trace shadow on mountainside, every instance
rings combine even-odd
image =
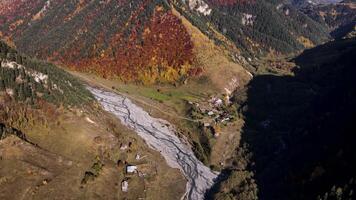
[[[322,199],[339,199],[335,196],[340,196],[344,199],[354,199],[355,195],[349,197],[352,187],[356,187],[353,179],[356,175],[356,129],[355,125],[356,119],[356,39],[333,42],[306,51],[294,60],[299,67],[294,70],[295,76],[259,75],[250,82],[247,92],[247,102],[243,110],[246,123],[243,129],[241,144],[245,143],[253,156],[249,163],[248,170],[254,172],[259,191],[258,195],[260,199],[282,200],[287,199],[317,199],[317,195],[322,195]],[[326,198],[323,195],[328,192]]]

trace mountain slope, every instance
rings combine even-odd
[[[110,115],[102,110],[91,94],[82,83],[65,71],[53,65],[23,55],[0,41],[0,184],[0,199],[46,199],[50,198],[71,199],[115,199],[119,198],[137,199],[145,196],[154,199],[179,199],[185,192],[185,181],[178,170],[169,167],[159,153],[152,150],[135,134],[121,125]],[[137,165],[139,170],[144,170],[147,179],[143,182],[141,177],[128,177],[125,173],[128,164]],[[119,186],[125,179],[129,183],[130,193],[123,192]],[[150,191],[144,191],[145,183],[150,185]],[[138,154],[142,155],[142,160],[135,159]],[[159,186],[166,185],[166,189]]]
[[[73,77],[62,70],[57,68],[53,65],[23,56],[16,51],[10,48],[4,43],[0,41],[0,60],[1,64],[0,73],[0,92],[3,92],[18,101],[26,103],[35,104],[42,100],[48,101],[49,103],[66,105],[67,106],[84,104],[93,100],[91,94]]]
[[[350,33],[349,37],[356,28],[356,2],[352,1],[345,0],[335,4],[326,5],[322,5],[308,6],[302,9],[302,12],[309,16],[313,19],[321,23],[326,25],[330,30],[331,34],[334,38],[339,39],[345,37]]]
[[[246,55],[253,54],[254,56],[268,52],[274,51],[278,53],[289,53],[294,52],[326,40],[328,36],[325,28],[312,20],[291,6],[281,1],[242,1],[238,0],[224,1],[217,1],[211,0],[205,1],[192,1],[186,3],[179,1],[174,1],[176,6],[183,13],[198,27],[205,33],[216,40],[220,40],[216,36],[215,31],[221,33],[234,42],[236,46]]]
[[[194,25],[219,44],[232,45],[237,47],[234,51],[235,60],[242,62],[244,58],[240,56],[263,55],[270,52],[285,53],[291,53],[324,41],[329,38],[322,25],[316,23],[292,7],[280,1],[218,1],[210,0],[205,2],[197,0],[181,1],[149,0],[122,1],[78,0],[73,1],[29,0],[27,1],[3,1],[0,5],[0,27],[1,35],[14,43],[19,50],[33,56],[53,61],[57,63],[77,70],[96,73],[104,77],[117,77],[125,81],[135,81],[143,83],[172,82],[182,81],[188,75],[194,74],[200,66],[196,61],[196,56],[191,38],[181,21],[172,11],[172,5]]]
[[[351,39],[331,42],[304,52],[293,61],[299,66],[294,69],[294,76],[267,74],[256,76],[249,84],[247,91],[236,92],[234,101],[246,120],[242,135],[242,142],[236,152],[235,157],[231,160],[230,177],[220,185],[220,192],[216,193],[217,200],[230,195],[248,194],[253,195],[256,187],[258,188],[258,198],[266,199],[354,199],[354,185],[356,160],[355,153],[355,138],[353,122],[356,114],[355,105],[355,80],[352,76],[355,72],[354,62],[356,54],[356,39]],[[239,186],[238,181],[243,182]]]
[[[118,76],[124,80],[139,80],[144,82],[167,81],[175,81],[181,76],[186,74],[193,62],[192,45],[189,36],[179,20],[169,10],[166,2],[158,0],[150,1],[136,0],[132,2],[120,1],[57,1],[31,0],[29,1],[20,1],[14,4],[10,1],[1,4],[0,20],[3,22],[0,29],[4,36],[12,38],[18,49],[28,54],[41,58],[49,59],[79,70],[96,72],[103,76]]]

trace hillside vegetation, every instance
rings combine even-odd
[[[172,82],[178,81],[188,73],[195,57],[192,53],[193,46],[188,34],[178,18],[173,15],[166,1],[160,0],[146,1],[142,0],[126,1],[112,1],[90,0],[60,1],[30,0],[16,2],[6,1],[0,5],[0,30],[3,36],[12,40],[20,51],[39,58],[50,60],[80,71],[92,72],[104,77],[119,78],[125,81],[136,81],[141,83]]]
[[[316,21],[327,26],[331,33],[332,37],[339,39],[343,38],[352,37],[352,32],[355,32],[356,28],[356,2],[349,0],[345,0],[335,4],[323,5],[308,6],[303,8],[302,11],[307,15]]]
[[[58,105],[62,104],[67,106],[82,105],[93,100],[91,95],[79,81],[66,72],[54,66],[54,65],[39,61],[22,55],[2,42],[0,42],[0,92],[7,94],[10,97],[18,101],[31,104],[38,104],[38,101],[44,100],[50,103]]]
[[[218,42],[222,42],[216,37],[215,30],[224,35],[235,43],[236,47],[240,49],[245,57],[255,57],[271,52],[283,54],[295,52],[309,46],[309,44],[314,45],[318,44],[328,39],[328,33],[324,26],[317,23],[302,13],[292,6],[282,1],[268,1],[264,0],[258,1],[243,1],[239,0],[221,1],[208,0],[206,3],[209,9],[205,9],[210,13],[200,13],[197,11],[189,9],[189,6],[179,1],[174,1],[176,6],[183,13],[198,27],[205,33]]]
[[[117,78],[123,81],[148,84],[157,83],[171,83],[184,82],[187,76],[195,76],[201,69],[196,59],[195,49],[191,37],[179,18],[172,11],[172,6],[191,23],[216,42],[228,46],[235,61],[242,63],[253,58],[269,53],[276,54],[286,54],[293,53],[328,40],[328,32],[325,27],[314,21],[292,6],[282,1],[272,1],[268,0],[254,1],[235,0],[223,1],[210,0],[204,1],[200,0],[145,0],[123,1],[79,0],[69,1],[33,0],[13,2],[6,0],[0,6],[0,36],[10,41],[21,51],[38,58],[49,60],[78,71],[95,73],[106,78]]]

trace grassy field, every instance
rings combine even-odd
[[[42,121],[23,127],[16,127],[23,132],[31,143],[27,143],[13,136],[0,141],[0,186],[0,199],[45,199],[49,197],[54,197],[62,199],[136,199],[140,198],[151,199],[179,199],[185,192],[185,180],[178,170],[170,168],[159,153],[149,148],[142,139],[133,132],[120,124],[116,118],[103,111],[95,105],[83,109],[75,108],[70,109],[58,108],[56,116],[47,121]],[[88,182],[83,184],[85,173],[91,170],[93,165],[99,161],[103,166],[94,177],[90,177]],[[126,164],[137,165],[146,175],[140,178],[137,174],[127,175],[125,171]],[[126,193],[121,192],[121,183],[124,179],[128,179],[130,190]],[[140,155],[143,159],[137,160],[135,155]],[[126,150],[120,147],[131,144]],[[118,166],[119,159],[123,164]],[[21,181],[21,187],[17,186]]]

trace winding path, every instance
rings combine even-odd
[[[217,173],[212,171],[196,158],[191,148],[177,137],[173,128],[167,121],[151,117],[148,113],[125,97],[114,93],[95,88],[87,87],[101,104],[105,110],[113,114],[120,119],[122,123],[135,131],[139,136],[143,138],[150,147],[160,152],[167,162],[170,167],[179,168],[187,180],[186,193],[181,199],[200,200],[204,199],[204,194],[214,184],[214,180],[217,176]]]

